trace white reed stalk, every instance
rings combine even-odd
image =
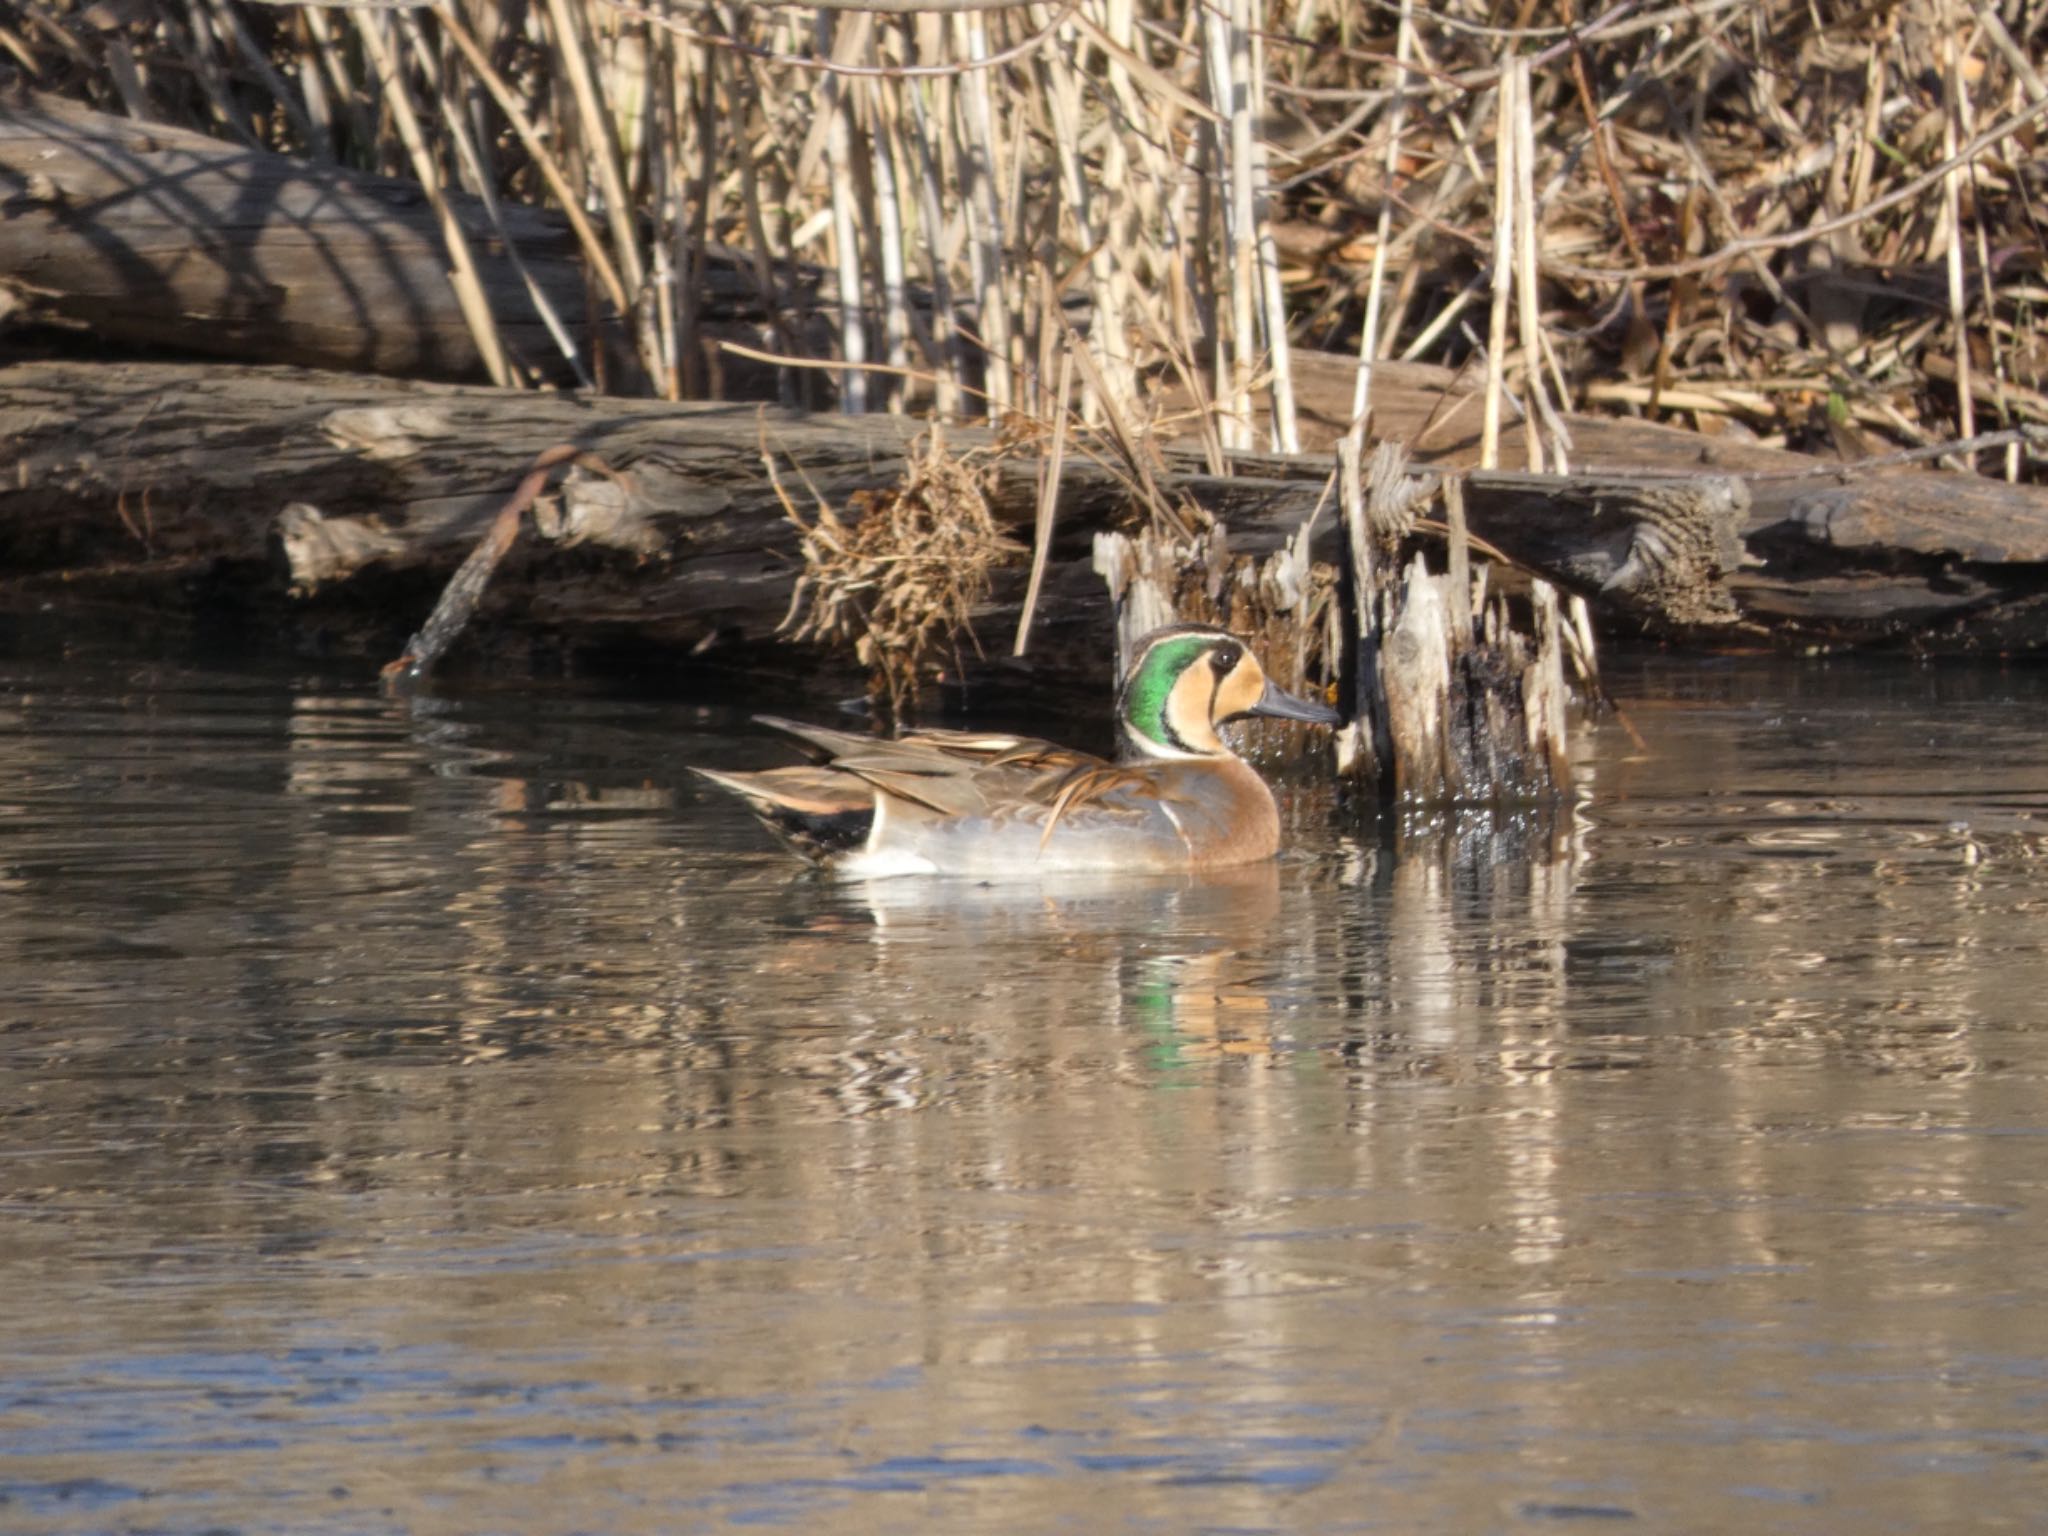
[[[638,242],[636,211],[627,197],[612,125],[598,98],[590,63],[570,0],[547,0],[556,56],[571,85],[584,142],[586,162],[595,167],[607,210],[607,217],[619,270],[637,309],[645,279],[645,262]],[[648,358],[651,372],[657,360]]]
[[[1965,167],[1954,165],[1942,179],[1942,222],[1945,234],[1947,278],[1957,399],[1958,433],[1965,440],[1976,435],[1972,380],[1972,361],[1969,349],[1967,283],[1960,202],[1962,179],[1968,173]],[[1956,36],[1956,20],[1950,0],[1942,0],[1940,12],[1945,103],[1942,124],[1942,154],[1951,163],[1956,158],[1963,86]],[[1974,452],[1961,461],[1974,470]]]
[[[1056,397],[1053,403],[1053,432],[1048,454],[1042,465],[1036,519],[1033,561],[1012,654],[1019,657],[1026,655],[1029,633],[1049,555],[1065,453],[1076,337],[1066,333],[1060,355]]]
[[[470,68],[504,116],[575,231],[584,256],[616,308],[623,316],[630,302],[616,268],[581,205],[583,200],[571,185],[555,154],[536,130],[524,106],[455,13],[454,7],[445,0],[435,8],[445,37],[456,45]],[[322,12],[309,8],[304,15],[324,31]]]
[[[1996,305],[1992,293],[1992,258],[1980,193],[1972,223],[1975,252],[1987,307],[1985,339],[1989,349],[1993,380],[1993,405],[2002,426],[2009,426],[2012,421],[2012,410],[2008,392],[2008,355],[1996,318]],[[1958,130],[1966,140],[1976,136],[1972,105],[1968,91],[1964,90],[1959,97]],[[2021,445],[2016,441],[2007,444],[2004,450],[2004,477],[2010,483],[2018,483],[2022,459]],[[1969,169],[1974,185],[1976,168],[1973,164]]]
[[[683,395],[681,332],[687,327],[687,316],[678,315],[678,289],[685,284],[677,271],[674,252],[681,244],[682,219],[672,213],[668,218],[672,239],[657,238],[650,243],[653,266],[650,286],[654,301],[654,323],[661,370],[656,384],[662,398],[677,402]]]
[[[1215,253],[1224,244],[1217,236],[1218,215],[1215,188],[1221,157],[1219,135],[1205,122],[1182,136],[1182,147],[1169,178],[1163,224],[1173,242],[1166,282],[1170,331],[1188,369],[1200,366],[1198,337],[1209,343],[1209,381],[1203,389],[1190,391],[1206,416],[1202,429],[1212,474],[1224,473],[1223,453],[1230,445],[1228,346],[1224,340],[1218,279],[1214,277]],[[1189,6],[1183,24],[1181,45],[1195,54],[1205,72],[1208,56],[1197,35],[1205,25],[1205,7]]]
[[[1274,444],[1281,453],[1296,454],[1300,451],[1285,302],[1276,243],[1272,230],[1268,149],[1262,133],[1252,137],[1246,175],[1252,198],[1252,225],[1271,379]],[[1248,117],[1263,121],[1266,113],[1264,39],[1266,16],[1263,0],[1239,0],[1246,12],[1246,33],[1250,40],[1248,85],[1250,100]]]
[[[720,130],[727,119],[721,105],[734,99],[738,88],[732,80],[745,66],[706,42],[696,51],[697,68],[691,69],[683,40],[673,37],[668,96],[677,104],[678,123],[682,104],[694,100],[696,111],[677,166],[694,161],[693,195],[688,226],[678,218],[672,231],[672,262],[681,290],[676,294],[678,394],[707,387],[704,337],[701,322],[713,204],[731,188],[721,187],[720,162],[726,152],[743,161],[749,158],[743,125],[722,140]],[[739,180],[745,173],[734,171],[725,180]]]
[[[1038,58],[1066,210],[1073,220],[1075,243],[1086,255],[1094,320],[1086,341],[1113,401],[1101,403],[1128,412],[1136,403],[1136,390],[1123,317],[1116,300],[1113,258],[1096,224],[1090,183],[1081,161],[1082,122],[1080,92],[1073,53],[1078,45],[1071,25],[1062,31],[1063,48],[1042,50]],[[1034,6],[1034,19],[1043,24],[1052,18]]]
[[[825,146],[840,318],[840,356],[847,366],[840,371],[839,410],[857,415],[868,410],[868,372],[862,367],[868,356],[861,297],[862,287],[857,231],[851,138],[850,109],[842,77],[827,76],[821,84],[827,127]],[[816,18],[817,51],[821,57],[834,57],[835,12],[821,9]],[[849,18],[849,27],[860,27],[863,18]]]
[[[703,150],[693,129],[700,115],[690,110],[699,90],[707,95],[716,90],[716,61],[703,48],[695,70],[685,67],[684,56],[691,43],[670,34],[649,39],[649,123],[642,151],[647,202],[653,225],[649,245],[656,339],[662,370],[658,386],[664,398],[679,401],[698,384],[703,354],[697,336],[693,259],[701,240],[701,222],[710,191],[711,169],[698,157],[699,178],[693,189],[684,172],[694,150]]]
[[[957,213],[950,218],[942,214],[939,172],[922,82],[908,82],[904,93],[910,109],[907,119],[898,118],[898,131],[906,132],[916,168],[915,184],[933,293],[932,333],[937,373],[935,406],[940,419],[954,419],[960,414],[965,380],[964,358],[955,319],[950,257],[965,236],[965,226]],[[941,35],[936,25],[927,28],[921,19],[917,35],[938,40]]]
[[[1513,208],[1515,192],[1515,100],[1518,74],[1511,68],[1502,72],[1497,88],[1496,117],[1492,297],[1479,467],[1490,469],[1498,467],[1502,399],[1513,266]]]
[[[1349,432],[1362,444],[1370,407],[1373,366],[1380,353],[1379,329],[1396,180],[1398,176],[1406,115],[1409,65],[1413,44],[1413,0],[1401,0],[1398,22],[1394,83],[1395,99],[1391,112],[1383,168],[1382,196],[1376,223],[1376,239],[1368,282],[1367,312],[1360,337],[1360,366],[1355,380]]]
[[[1228,134],[1216,135],[1219,169],[1227,191],[1222,203],[1223,234],[1221,267],[1228,293],[1230,320],[1227,333],[1215,336],[1218,368],[1218,398],[1225,414],[1222,431],[1227,448],[1242,449],[1250,447],[1251,391],[1254,313],[1252,270],[1252,210],[1249,174],[1251,127],[1248,92],[1237,89],[1250,65],[1237,56],[1249,48],[1237,20],[1247,0],[1230,0],[1231,10],[1227,17],[1219,3],[1202,6],[1210,103],[1225,121]]]
[[[1524,424],[1526,466],[1534,473],[1545,472],[1546,457],[1539,423],[1555,420],[1548,403],[1542,368],[1542,345],[1537,261],[1536,202],[1533,181],[1535,150],[1531,83],[1527,58],[1516,58],[1511,66],[1515,77],[1514,153],[1516,257],[1520,341],[1524,363],[1527,402],[1535,408]]]
[[[1554,473],[1570,474],[1570,454],[1575,446],[1571,433],[1558,408],[1570,409],[1571,393],[1548,333],[1539,328],[1537,335],[1556,404],[1554,409],[1551,392],[1539,393],[1536,398],[1545,427],[1549,431]],[[1530,366],[1533,371],[1536,365],[1532,362]]]
[[[538,316],[585,389],[594,387],[568,329],[523,259],[505,221],[494,178],[488,172],[470,129],[452,70],[436,68],[431,72],[438,94],[439,118],[511,264],[518,275]],[[395,12],[402,37],[413,57],[424,60],[433,55],[418,23],[416,12]]]
[[[999,165],[987,70],[974,67],[961,76],[958,92],[961,137],[959,169],[973,224],[972,262],[978,299],[980,336],[986,359],[985,388],[989,413],[998,418],[1011,408],[1017,395],[1011,356],[1012,329],[1003,280],[1006,237],[997,188]],[[953,15],[956,43],[969,61],[985,60],[989,53],[986,26],[981,12]]]
[[[868,142],[875,197],[875,220],[881,281],[885,360],[893,369],[909,368],[909,327],[904,251],[906,242],[905,210],[899,197],[885,103],[880,82],[869,82],[870,102]],[[903,374],[887,375],[886,410],[900,414],[904,406]]]

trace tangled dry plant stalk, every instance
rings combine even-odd
[[[913,702],[930,660],[957,647],[962,635],[980,652],[971,615],[989,596],[993,571],[1022,558],[1025,549],[1000,531],[990,512],[986,494],[996,461],[993,452],[954,456],[937,431],[919,438],[908,455],[902,485],[855,496],[847,517],[819,498],[815,518],[806,522],[785,494],[783,504],[800,532],[803,563],[782,630],[794,640],[851,644],[894,715]]]

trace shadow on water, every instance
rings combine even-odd
[[[7,1530],[676,1530],[721,1523],[1471,1531],[1633,1518],[1680,1528],[1931,1529],[2032,1514],[2048,1403],[2042,901],[2048,692],[2039,678],[1860,667],[1652,668],[1622,680],[1647,751],[1611,729],[1592,741],[1573,806],[1358,830],[1305,790],[1288,794],[1291,851],[1275,864],[1206,880],[837,883],[800,872],[683,764],[753,765],[770,749],[731,714],[566,689],[397,705],[330,679],[105,661],[15,661],[0,681],[0,1486]]]

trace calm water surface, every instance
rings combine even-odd
[[[5,1532],[643,1533],[747,1524],[844,1531],[2041,1530],[2048,1501],[2048,678],[1862,663],[1639,667],[1616,678],[1642,742],[1606,725],[1583,752],[1581,805],[1554,821],[1359,833],[1298,796],[1293,856],[1226,881],[1004,889],[925,882],[848,889],[801,875],[682,765],[762,763],[775,749],[731,714],[556,688],[391,705],[342,676],[80,658],[0,660],[0,1520]]]

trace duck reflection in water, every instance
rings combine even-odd
[[[876,959],[896,987],[911,996],[952,998],[960,1023],[1013,1034],[1016,987],[1026,988],[1041,1016],[1099,1020],[1107,1014],[1140,1031],[1150,1048],[1179,1056],[1268,1051],[1273,1045],[1274,980],[1285,973],[1290,938],[1282,914],[1296,881],[1271,861],[1195,875],[1050,876],[1034,881],[924,881],[892,879],[850,883],[844,891],[868,910]]]

